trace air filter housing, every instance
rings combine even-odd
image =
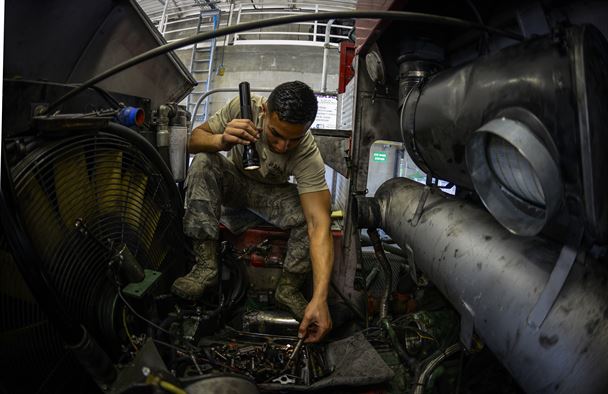
[[[583,223],[587,239],[600,244],[608,243],[608,187],[601,175],[608,173],[608,162],[603,151],[608,144],[608,110],[608,44],[601,32],[591,25],[566,28],[562,34],[533,38],[478,59],[462,66],[445,70],[433,75],[405,101],[401,126],[406,148],[418,166],[437,178],[447,180],[465,189],[476,190],[494,217],[512,232],[523,235],[535,235],[542,231],[562,240],[572,222]],[[529,139],[516,142],[500,134],[499,130],[520,130],[513,137]]]
[[[558,165],[547,148],[525,123],[505,117],[501,117],[488,122],[475,132],[467,145],[466,155],[468,167],[473,184],[482,201],[490,213],[507,229],[516,235],[533,236],[539,233],[556,213],[562,202],[562,184]]]

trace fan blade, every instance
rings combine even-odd
[[[152,260],[150,263],[153,269],[158,269],[166,256],[169,250],[168,245],[161,243],[160,239],[156,239],[152,246],[150,251],[150,255]],[[160,234],[159,236],[154,238],[161,238]]]
[[[122,171],[121,169],[123,156],[123,152],[119,151],[105,151],[97,153],[95,158],[96,162],[95,171],[96,171],[95,182],[98,207],[98,212],[103,215],[121,214],[123,207],[122,201],[126,190],[122,189]]]
[[[142,241],[147,250],[149,251],[152,244],[152,241],[157,230],[158,224],[161,216],[161,212],[159,206],[149,197],[144,200],[143,209],[145,216],[144,220],[140,228],[140,232],[142,235]]]
[[[52,253],[55,248],[63,242],[65,231],[57,214],[50,202],[48,197],[33,174],[29,174],[29,178],[18,195],[21,207],[21,212],[25,229],[35,248],[43,259],[48,258]],[[52,250],[47,250],[47,248],[52,248]]]
[[[129,193],[129,198],[128,203],[125,208],[124,218],[126,223],[135,231],[139,230],[142,223],[142,214],[146,188],[148,182],[148,178],[146,175],[139,172],[134,172],[128,169],[123,176],[123,183],[129,185],[128,191]]]
[[[58,207],[61,215],[67,228],[72,227],[78,218],[86,219],[91,213],[95,206],[95,201],[92,187],[88,176],[86,160],[83,151],[75,155],[71,155],[55,164],[55,187]]]

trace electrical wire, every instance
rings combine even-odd
[[[138,351],[138,347],[135,344],[132,338],[127,325],[126,318],[126,309],[127,308],[123,307],[123,311],[122,315],[123,325],[124,328],[130,343],[132,343],[131,344],[136,352]]]
[[[427,381],[430,375],[439,364],[449,357],[457,352],[463,350],[459,342],[450,346],[446,350],[437,351],[424,366],[418,375],[414,384],[413,394],[423,394],[425,390]]]
[[[156,343],[170,348],[174,350],[179,351],[185,354],[190,355],[190,352],[186,349],[180,347],[163,341],[157,339],[153,339],[154,343]]]
[[[404,20],[411,22],[434,24],[456,27],[475,29],[503,36],[522,42],[525,38],[519,34],[461,19],[443,16],[413,12],[393,11],[338,11],[334,12],[313,13],[289,16],[269,19],[229,26],[210,32],[202,33],[160,46],[138,55],[103,72],[82,83],[79,87],[75,88],[61,97],[50,105],[44,113],[48,115],[63,102],[73,97],[84,90],[126,69],[155,57],[180,48],[210,39],[245,31],[291,23],[330,19],[366,18],[375,19]]]
[[[173,334],[163,328],[144,317],[137,312],[127,301],[123,295],[121,290],[120,287],[117,287],[117,292],[119,296],[123,302],[129,309],[133,314],[146,323],[162,332],[163,332],[169,335]]]

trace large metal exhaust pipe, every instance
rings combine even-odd
[[[509,233],[484,210],[462,201],[449,198],[437,191],[430,191],[419,218],[414,218],[425,187],[405,178],[395,178],[384,183],[377,192],[375,198],[380,207],[382,228],[405,250],[409,252],[417,268],[424,272],[460,313],[465,326],[469,324],[511,373],[527,393],[605,393],[608,387],[608,273],[605,267],[589,259],[575,263],[565,283],[542,325],[536,329],[528,323],[528,318],[547,282],[560,252],[561,246],[540,238],[522,238]]]

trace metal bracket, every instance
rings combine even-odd
[[[462,302],[464,309],[461,314],[460,321],[460,340],[467,350],[471,349],[473,344],[474,324],[474,313],[471,307],[467,303]]]
[[[573,226],[566,242],[561,249],[560,254],[547,282],[537,302],[532,309],[527,320],[528,325],[536,329],[540,328],[552,307],[560,292],[566,280],[575,261],[582,240],[583,230],[583,226]]]
[[[424,287],[428,285],[428,281],[422,276],[418,278],[413,249],[412,249],[410,245],[406,244],[405,249],[406,257],[409,267],[411,277],[415,284],[420,287]]]
[[[295,384],[296,382],[296,380],[292,376],[285,374],[284,374],[272,380],[272,382],[276,383],[280,383],[282,385],[291,384]]]
[[[424,209],[425,204],[431,189],[429,185],[425,186],[423,192],[420,197],[416,210],[413,217],[412,218],[412,227],[415,227],[418,223],[420,219]]]
[[[137,283],[131,283],[125,286],[122,291],[124,294],[134,298],[140,299],[144,297],[154,286],[162,276],[161,272],[149,269],[144,269],[145,277],[141,282]]]

